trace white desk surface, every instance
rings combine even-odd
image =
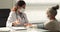
[[[0,28],[0,32],[4,31],[4,32],[8,31],[6,32],[42,32],[47,31],[47,30],[35,28],[30,28],[23,30],[14,30],[10,28],[4,27],[2,28]],[[22,28],[21,26],[20,28]]]

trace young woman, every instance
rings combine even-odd
[[[57,5],[53,7],[49,9],[48,8],[47,15],[47,16],[49,19],[50,20],[44,23],[44,28],[52,31],[59,31],[60,27],[59,28],[59,23],[55,17],[56,17],[57,13],[57,9],[59,9],[59,5]]]
[[[11,11],[7,20],[7,22],[6,26],[8,27],[15,26],[15,27],[18,26],[16,27],[21,26],[28,25],[29,24],[25,13],[24,14],[26,3],[23,1],[18,1],[15,6],[15,8],[14,6],[12,10],[11,8]]]

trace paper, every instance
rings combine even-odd
[[[19,30],[25,30],[27,28],[23,27],[12,27],[12,29]]]

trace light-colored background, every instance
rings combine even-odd
[[[30,23],[31,22],[44,22],[49,19],[47,17],[46,14],[47,8],[49,8],[56,5],[57,4],[59,4],[60,6],[60,0],[24,0],[26,3],[27,4],[25,14],[26,12],[27,17]],[[5,8],[4,9],[8,8],[12,8],[15,4],[17,1],[18,0],[0,0],[0,9],[1,9]],[[56,17],[60,22],[59,18],[60,20],[60,10],[59,8],[57,16]]]

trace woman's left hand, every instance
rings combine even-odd
[[[27,27],[28,26],[32,26],[32,24],[28,23],[23,24]]]

